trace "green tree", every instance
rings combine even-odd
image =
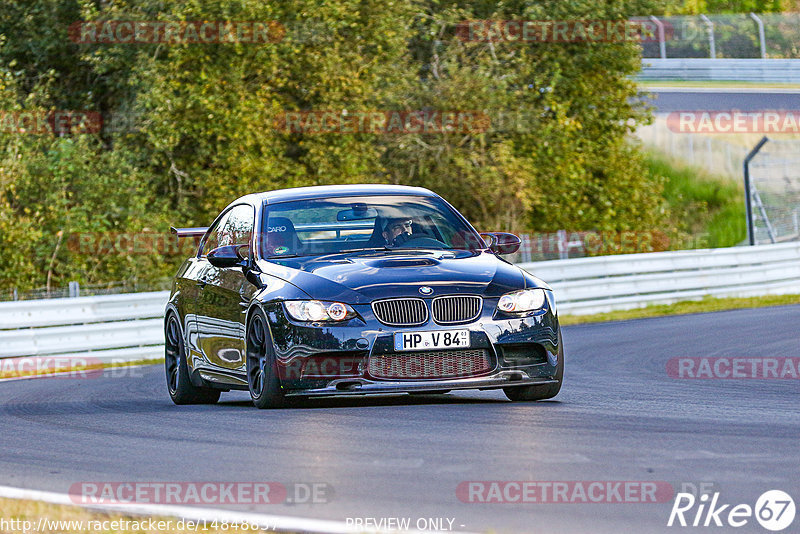
[[[293,186],[342,183],[387,182],[430,187],[451,201],[480,228],[521,231],[652,229],[667,221],[659,179],[645,172],[638,146],[629,139],[631,131],[648,120],[648,111],[635,102],[636,88],[632,78],[641,64],[636,43],[495,43],[463,41],[456,30],[461,21],[480,19],[624,20],[632,16],[659,12],[660,6],[645,0],[596,2],[585,0],[523,2],[384,0],[289,0],[275,4],[252,0],[182,0],[168,4],[157,0],[121,0],[110,3],[81,0],[6,1],[8,9],[0,11],[0,102],[4,111],[91,110],[107,119],[100,133],[73,131],[51,136],[0,132],[0,251],[8,260],[0,269],[0,287],[62,285],[73,278],[85,283],[158,279],[173,272],[182,255],[173,249],[148,255],[116,249],[111,253],[89,254],[70,245],[74,236],[166,231],[168,224],[206,225],[228,202],[245,193]],[[279,21],[286,33],[269,43],[81,43],[70,41],[70,24],[105,20],[166,21]],[[489,118],[490,127],[400,135],[295,132],[276,127],[288,111],[350,113],[382,110],[460,111]]]

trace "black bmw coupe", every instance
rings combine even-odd
[[[552,290],[542,281],[499,257],[519,250],[520,238],[506,233],[478,233],[462,215],[438,195],[426,189],[401,186],[357,185],[296,188],[243,196],[224,209],[210,227],[172,229],[180,236],[203,236],[196,254],[185,261],[176,274],[165,315],[165,366],[169,395],[176,404],[215,403],[223,390],[248,390],[257,408],[281,407],[294,397],[331,396],[400,393],[445,393],[452,390],[501,388],[510,400],[539,400],[554,397],[560,390],[564,366],[561,334]]]

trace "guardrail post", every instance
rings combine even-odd
[[[710,59],[716,59],[715,41],[714,30],[714,24],[705,14],[701,14],[700,17],[706,25],[708,29],[710,50]]]
[[[751,12],[749,15],[757,24],[758,28],[760,47],[761,59],[767,59],[766,51],[765,38],[765,33],[763,21],[755,13]]]
[[[754,224],[752,210],[752,192],[750,179],[749,166],[750,161],[754,158],[766,142],[768,142],[768,138],[764,136],[745,158],[744,163],[744,180],[745,194],[746,210],[748,243],[751,246],[755,245]]]
[[[660,53],[660,59],[667,59],[666,51],[665,40],[665,32],[663,23],[656,17],[651,15],[650,20],[657,26],[658,32],[658,37]]]
[[[77,281],[70,281],[69,284],[69,296],[70,298],[74,298],[78,297],[80,293],[80,289],[79,284]]]

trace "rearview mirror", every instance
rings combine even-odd
[[[349,221],[358,220],[373,219],[378,216],[377,210],[374,208],[369,208],[363,203],[354,203],[350,209],[339,211],[337,214],[337,221]]]
[[[249,256],[249,245],[226,245],[214,249],[208,253],[207,258],[212,265],[219,268],[235,267],[239,267],[244,265]]]
[[[481,233],[481,236],[484,240],[488,248],[498,255],[511,254],[517,252],[521,245],[521,241],[519,237],[511,233],[499,232],[492,232],[490,233]]]

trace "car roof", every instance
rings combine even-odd
[[[393,195],[438,196],[426,188],[398,185],[370,184],[353,184],[351,185],[339,185],[317,186],[282,189],[246,195],[232,202],[228,207],[238,204],[246,203],[254,205],[262,204],[271,204],[288,201],[350,196]]]

